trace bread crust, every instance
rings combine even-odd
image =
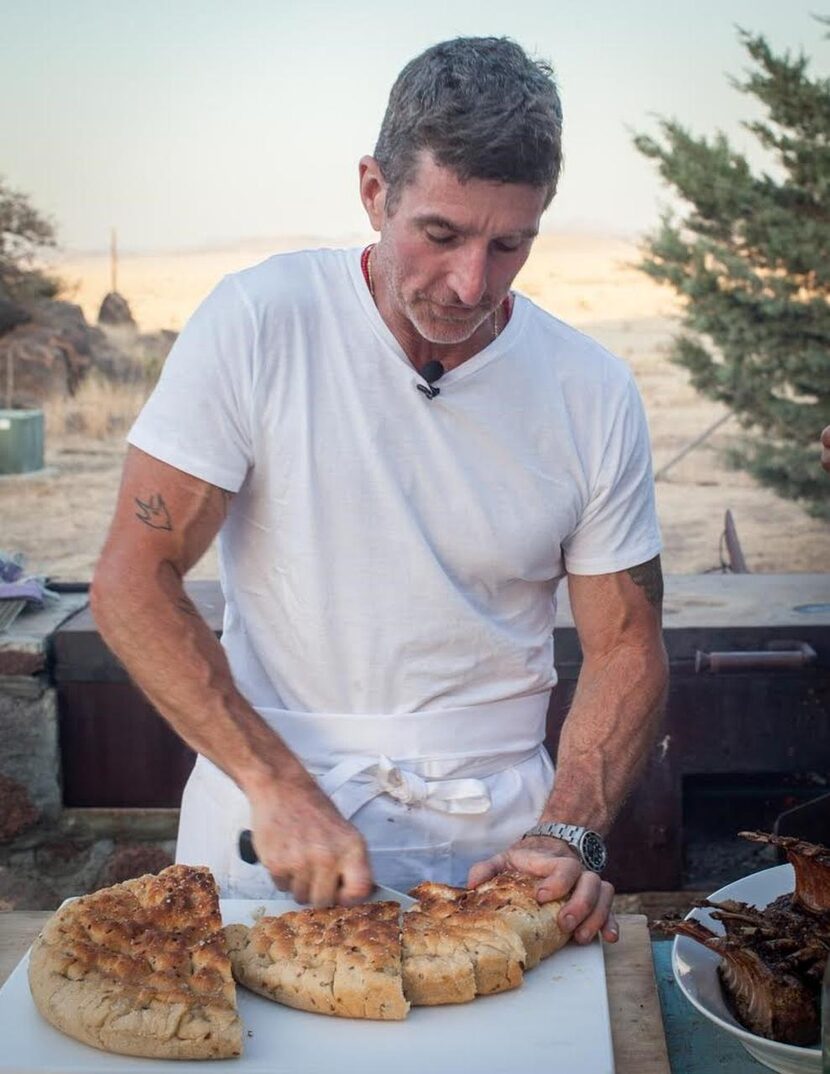
[[[400,906],[395,902],[377,902],[357,906],[294,911],[275,917],[263,917],[252,927],[231,924],[225,930],[233,972],[238,982],[274,1001],[299,1009],[341,1017],[394,1020],[404,1019],[409,1008],[402,989],[400,923]]]
[[[237,1014],[235,987],[222,928],[217,887],[208,869],[174,864],[157,875],[147,875],[77,899],[61,908],[47,923],[31,949],[28,978],[33,999],[42,1016],[65,1034],[99,1049],[134,1056],[183,1059],[226,1058],[242,1054],[242,1024]]]
[[[493,912],[520,937],[526,952],[525,968],[530,969],[566,944],[569,937],[559,927],[558,918],[565,901],[557,900],[542,904],[538,903],[535,893],[537,880],[527,875],[512,871],[504,871],[473,889],[458,888],[433,882],[422,882],[409,893],[419,901],[420,912],[439,917],[483,911]]]
[[[414,909],[403,916],[403,966],[404,992],[412,1005],[431,1005],[466,1002],[478,995],[492,994],[518,987],[522,983],[526,952],[520,938],[497,914],[489,911],[471,910],[443,916],[433,916]]]

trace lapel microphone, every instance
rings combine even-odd
[[[424,394],[427,399],[431,400],[440,393],[440,389],[434,383],[444,375],[445,370],[442,363],[438,360],[431,360],[426,364],[421,372],[421,375],[427,384],[416,384],[417,389]]]

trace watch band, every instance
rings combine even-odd
[[[549,822],[537,825],[525,832],[523,838],[537,836],[556,838],[571,846],[576,852],[585,868],[600,873],[607,863],[607,849],[601,836],[596,832],[583,826],[557,822]]]

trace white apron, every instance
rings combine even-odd
[[[464,885],[471,865],[506,848],[538,820],[553,784],[553,767],[543,743],[549,692],[484,705],[395,715],[322,714],[271,709],[257,710],[302,762],[344,816],[354,824],[367,840],[375,882],[405,891],[423,879]],[[199,756],[183,793],[176,857],[177,862],[210,866],[223,897],[266,898],[278,894],[265,867],[244,863],[237,854],[238,832],[251,826],[248,800],[232,780],[203,756]]]

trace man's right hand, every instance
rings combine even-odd
[[[270,872],[278,889],[289,892],[298,903],[310,903],[314,906],[351,905],[365,900],[372,891],[373,879],[365,841],[355,827],[345,820],[311,777],[288,780],[256,797],[251,796],[251,815],[254,845],[260,861]]]

